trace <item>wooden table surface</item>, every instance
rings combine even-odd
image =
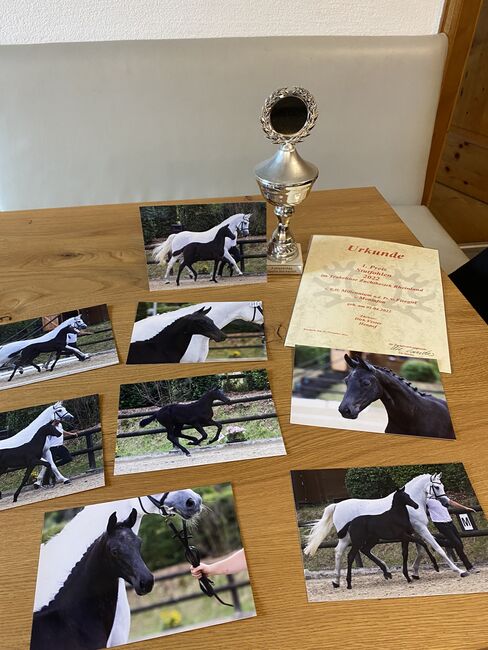
[[[28,649],[43,511],[226,481],[232,482],[253,587],[257,618],[139,643],[136,648],[333,648],[447,648],[487,648],[488,594],[475,595],[307,604],[290,476],[291,469],[463,461],[483,508],[488,509],[487,437],[488,425],[488,329],[450,281],[443,277],[453,374],[442,376],[458,440],[452,442],[289,425],[292,352],[282,346],[298,283],[298,277],[271,277],[268,284],[223,288],[148,293],[138,205],[119,205],[0,214],[0,318],[9,314],[16,320],[106,302],[110,307],[119,354],[124,360],[138,300],[190,301],[260,299],[264,302],[269,374],[288,456],[115,477],[112,476],[120,383],[229,371],[229,364],[111,367],[0,392],[0,411],[98,392],[101,396],[106,478],[106,487],[0,513],[0,648],[10,650]],[[294,233],[305,248],[313,233],[348,235],[416,244],[415,239],[374,188],[314,192],[294,217]],[[263,364],[237,362],[236,367],[249,370]]]

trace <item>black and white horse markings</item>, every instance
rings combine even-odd
[[[193,336],[199,335],[218,342],[225,340],[226,336],[208,316],[211,308],[202,307],[173,321],[154,335],[144,340],[132,341],[130,345],[126,364],[175,363],[179,363],[188,348]]]
[[[408,583],[412,581],[408,572],[408,549],[410,541],[421,545],[428,555],[435,570],[440,571],[436,560],[424,542],[416,536],[409,518],[407,506],[417,510],[419,506],[408,494],[404,487],[399,489],[393,494],[392,505],[390,509],[380,514],[372,515],[361,515],[346,524],[337,534],[338,538],[343,539],[348,533],[351,540],[351,548],[348,554],[347,585],[348,590],[352,588],[352,566],[357,553],[361,552],[379,566],[383,573],[385,579],[391,579],[392,575],[385,564],[372,553],[372,549],[380,540],[387,541],[396,541],[400,540],[402,545],[403,573]],[[340,586],[334,583],[335,588]]]
[[[105,532],[92,543],[74,567],[65,582],[52,601],[34,614],[30,650],[61,650],[67,647],[73,650],[95,650],[106,647],[114,624],[119,588],[119,579],[123,579],[133,587],[137,595],[141,596],[150,592],[154,584],[154,577],[145,564],[141,556],[141,540],[133,530],[137,517],[137,510],[133,508],[126,520],[118,522],[116,512],[112,513],[108,519]]]
[[[233,239],[233,234],[228,226],[223,226],[217,233],[214,239],[209,242],[193,242],[172,253],[173,257],[181,258],[176,281],[178,287],[180,284],[180,279],[182,271],[187,268],[192,272],[194,281],[197,281],[198,274],[192,265],[196,262],[203,261],[213,261],[214,265],[211,281],[217,283],[216,275],[219,265],[224,262],[236,263],[225,246],[226,238]]]
[[[13,503],[17,501],[20,493],[28,481],[33,469],[38,465],[42,465],[47,471],[51,472],[51,463],[45,457],[46,440],[50,437],[58,437],[62,435],[62,430],[57,425],[64,420],[74,420],[73,416],[59,403],[45,410],[49,413],[52,409],[51,418],[49,422],[32,427],[32,422],[30,427],[35,429],[27,434],[26,429],[0,443],[0,475],[9,470],[26,469],[23,478],[13,497]]]
[[[164,280],[169,284],[169,275],[174,264],[182,261],[182,255],[181,251],[188,245],[196,242],[201,243],[208,243],[214,240],[220,229],[226,226],[230,229],[231,234],[225,241],[225,250],[227,254],[230,249],[236,246],[238,233],[244,236],[249,235],[249,224],[252,213],[239,213],[229,217],[215,226],[205,231],[184,231],[170,235],[163,243],[155,247],[152,254],[154,260],[162,266],[166,266],[166,270],[164,276]],[[225,255],[225,259],[229,262],[239,276],[243,274],[236,262],[232,255]],[[179,255],[175,255],[174,251],[180,251]]]
[[[345,379],[346,385],[346,392],[339,406],[339,411],[344,418],[356,419],[360,412],[376,400],[381,400],[387,412],[388,422],[384,433],[403,434],[453,439],[455,436],[448,408],[446,402],[419,390],[387,368],[375,366],[360,358],[354,360],[345,353],[344,357],[351,370]]]
[[[108,518],[115,512],[118,521],[127,519],[135,509],[136,517],[132,530],[134,535],[138,534],[142,519],[146,515],[159,515],[163,517],[178,516],[185,520],[195,520],[202,511],[202,500],[199,494],[189,489],[184,489],[128,499],[86,506],[71,519],[58,534],[41,546],[38,569],[34,607],[34,612],[38,612],[55,600],[59,592],[76,569],[77,564],[91,546],[106,531]],[[115,612],[111,629],[105,646],[112,647],[128,643],[130,630],[131,612],[127,595],[125,578],[119,577]],[[91,627],[92,619],[90,614],[82,623],[87,630]],[[60,641],[71,648],[69,635],[61,637]],[[38,650],[48,650],[52,646],[46,645]],[[98,615],[95,611],[92,615],[97,619]],[[87,650],[83,647],[78,650]]]
[[[213,407],[216,402],[226,404],[231,403],[229,398],[219,388],[212,388],[197,400],[189,403],[176,403],[165,405],[150,416],[140,420],[140,426],[144,427],[155,420],[165,427],[168,440],[188,457],[191,453],[179,443],[178,438],[183,438],[189,441],[189,445],[199,445],[209,437],[203,426],[215,426],[217,430],[213,438],[208,441],[208,445],[216,442],[219,438],[223,425],[213,419]],[[201,438],[182,433],[182,429],[185,424],[194,428],[200,434]]]

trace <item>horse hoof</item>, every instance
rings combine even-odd
[[[421,578],[417,575],[413,575],[411,576],[413,580],[418,580]],[[437,569],[438,571],[438,568]]]
[[[347,588],[349,590],[353,589],[352,588],[352,585],[348,585]]]
[[[460,576],[460,577],[464,577],[463,578],[468,576],[469,574],[469,572],[467,571],[465,571],[461,573]]]
[[[40,485],[36,483],[34,483],[33,486],[34,489],[36,490],[40,489]]]
[[[63,482],[64,485],[68,485],[72,483],[71,482],[70,479],[65,479]]]
[[[339,588],[340,586],[339,584],[333,581],[332,584],[334,588]]]
[[[436,566],[435,564],[434,569],[436,572],[440,572],[439,566],[437,564]],[[418,580],[418,577],[417,578]]]
[[[385,579],[392,579],[392,575],[391,572],[386,572],[384,575]]]

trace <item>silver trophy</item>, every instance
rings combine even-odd
[[[310,192],[318,174],[318,167],[300,157],[296,149],[296,144],[308,136],[315,124],[318,116],[317,106],[314,98],[308,90],[298,87],[276,89],[265,101],[261,115],[261,125],[267,137],[273,142],[280,145],[275,155],[256,166],[255,175],[263,197],[274,206],[274,211],[279,222],[268,244],[267,254],[269,272],[278,272],[301,273],[302,269],[301,249],[290,232],[288,225],[296,206],[303,202]]]

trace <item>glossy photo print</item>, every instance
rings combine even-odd
[[[255,370],[123,385],[120,392],[116,454],[114,472],[120,474],[152,471],[282,455],[286,453],[266,370]]]
[[[107,305],[98,305],[91,307],[46,315],[27,320],[0,325],[0,390],[103,367],[119,363]]]
[[[299,470],[291,473],[303,560],[306,589],[309,602],[396,598],[418,596],[479,593],[488,591],[488,524],[463,464],[457,463],[376,467],[356,467],[345,469]]]
[[[232,488],[228,483],[147,495],[46,513],[43,526],[34,603],[30,650],[52,650],[59,638],[62,646],[85,650],[111,647],[248,618],[256,615],[243,544],[241,538]]]
[[[455,435],[437,363],[431,360],[337,349],[295,346],[291,423],[311,426],[448,439],[454,439]]]
[[[170,303],[139,302],[127,358],[127,364],[174,363],[196,363],[208,361],[251,361],[267,359],[264,323],[264,309],[261,301],[242,301],[238,302]]]
[[[89,395],[0,413],[0,510],[93,489],[104,485],[103,454],[98,395]]]
[[[150,290],[186,288],[199,288],[213,286],[230,286],[266,282],[266,206],[264,202],[220,203],[144,206],[140,210],[148,276]]]

